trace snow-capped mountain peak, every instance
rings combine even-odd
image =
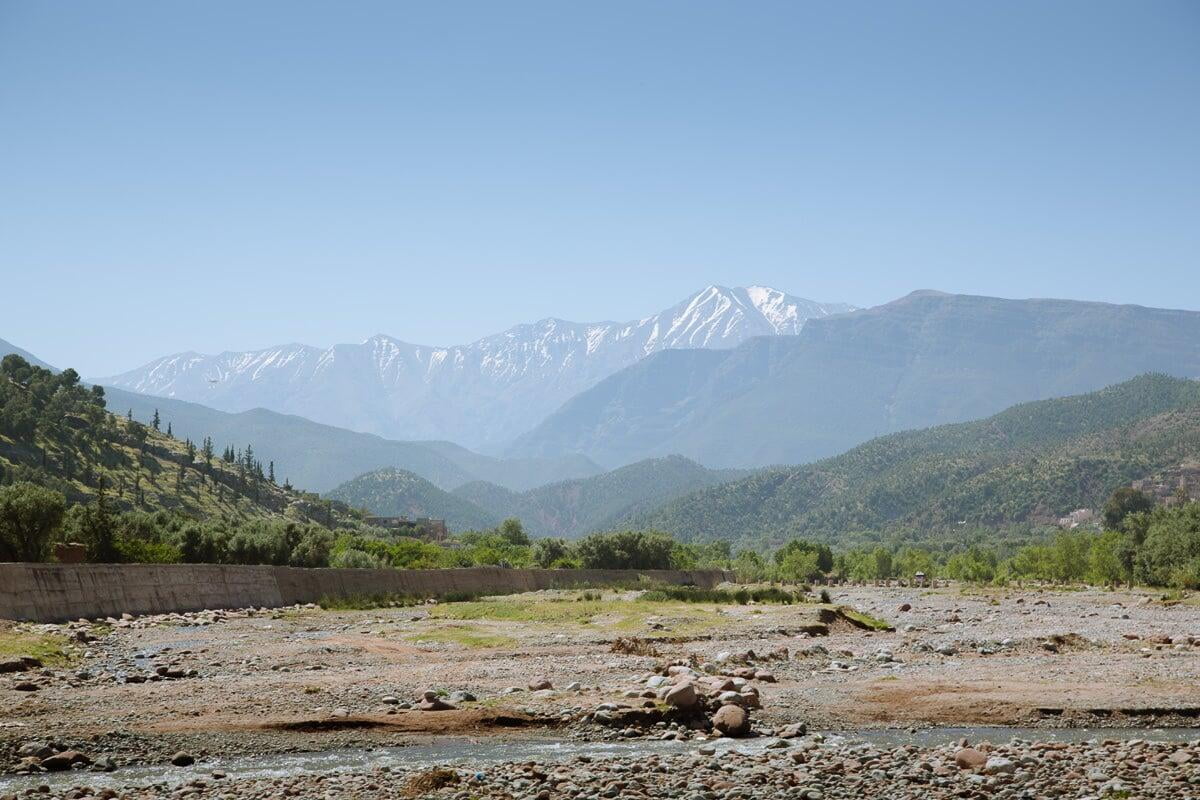
[[[98,382],[138,392],[180,398],[233,412],[261,406],[335,425],[403,439],[429,438],[448,439],[470,446],[498,445],[529,429],[571,396],[656,351],[674,348],[729,348],[755,336],[797,334],[808,319],[854,310],[845,304],[821,304],[763,286],[730,288],[712,284],[669,309],[635,321],[579,323],[551,317],[518,326],[464,345],[437,347],[408,343],[379,332],[357,344],[341,344],[326,348],[295,344],[208,356],[190,352],[160,358],[137,369]]]

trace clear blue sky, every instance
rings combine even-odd
[[[1007,296],[1058,296],[1200,309],[1200,2],[899,2],[483,2],[73,2],[0,0],[0,337],[92,377],[122,370],[169,351],[255,348],[288,341],[328,344],[386,332],[416,343],[453,344],[548,315],[580,320],[637,317],[657,310],[708,283],[772,285],[811,298],[876,305],[919,287]]]

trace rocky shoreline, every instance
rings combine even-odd
[[[1200,796],[1200,738],[1184,743],[1102,740],[1074,743],[1015,740],[1001,744],[961,742],[941,747],[900,746],[887,748],[818,734],[789,740],[772,740],[753,753],[701,743],[688,753],[673,755],[648,754],[614,758],[578,756],[562,762],[526,761],[475,767],[465,764],[416,769],[390,765],[362,771],[243,780],[229,779],[218,771],[177,786],[163,784],[121,789],[91,789],[82,775],[75,787],[56,791],[37,786],[17,794],[0,795],[0,800],[37,796],[49,800],[183,798],[234,800],[254,798],[364,798],[431,797],[459,800],[490,798],[509,800],[606,800],[610,798],[678,798],[682,800],[821,800],[825,798],[1011,798],[1018,800],[1047,797],[1096,798],[1194,798]]]

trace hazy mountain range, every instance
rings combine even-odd
[[[778,505],[745,480],[746,491],[722,488],[734,476],[722,470],[806,463],[839,454],[876,436],[987,417],[1015,404],[1093,391],[1150,372],[1185,378],[1200,377],[1200,313],[1063,300],[1008,300],[920,291],[876,308],[843,313],[765,289],[728,290],[711,287],[670,311],[637,323],[576,326],[553,320],[517,328],[466,347],[441,350],[396,345],[408,355],[379,360],[380,342],[334,347],[305,368],[313,354],[243,354],[257,365],[219,374],[216,396],[258,398],[265,405],[322,404],[396,425],[405,414],[435,416],[441,391],[454,393],[443,418],[421,422],[436,429],[461,411],[460,424],[478,432],[511,414],[531,427],[496,457],[471,451],[452,432],[448,440],[396,441],[262,408],[233,412],[108,386],[109,409],[147,421],[156,408],[178,437],[212,436],[217,446],[253,444],[258,456],[299,487],[324,491],[381,468],[406,471],[432,484],[433,492],[407,478],[374,482],[362,498],[402,509],[404,496],[424,498],[423,512],[440,517],[438,505],[457,508],[464,525],[521,515],[534,532],[565,535],[632,521],[713,530],[707,522],[684,512],[716,498],[731,505],[706,513],[717,524],[783,531],[784,517],[817,526],[824,517],[808,515],[804,500]],[[202,357],[191,368],[167,360],[135,382],[140,389],[209,385]],[[570,385],[585,385],[552,408],[550,398]],[[391,364],[392,385],[381,383],[380,364]],[[410,404],[396,398],[401,384],[413,392]],[[0,340],[0,351],[34,356]]]
[[[394,466],[417,473],[441,489],[450,490],[466,483],[486,481],[517,492],[565,479],[594,475],[604,470],[585,457],[573,454],[560,458],[505,459],[484,455],[447,441],[396,441],[313,422],[307,419],[260,408],[238,413],[223,412],[196,403],[147,395],[106,387],[107,408],[117,415],[130,414],[138,421],[149,422],[157,410],[164,430],[170,425],[175,436],[199,442],[210,436],[219,451],[231,445],[239,449],[251,444],[263,462],[275,461],[279,478],[306,490],[324,492],[368,471]],[[39,366],[55,369],[26,351],[0,339],[0,357],[12,352]]]
[[[728,351],[665,351],[646,358],[577,395],[508,450],[509,455],[527,457],[580,453],[607,467],[678,453],[711,467],[745,467],[806,462],[833,455],[880,434],[984,417],[1017,403],[1090,391],[1152,371],[1182,377],[1200,376],[1200,312],[1060,300],[1008,300],[922,291],[874,308],[808,322],[797,336],[756,338]]]
[[[480,454],[448,441],[397,441],[313,422],[301,417],[260,409],[236,413],[218,411],[199,404],[132,393],[109,387],[106,391],[109,409],[119,414],[131,411],[137,420],[147,423],[158,409],[164,429],[169,422],[176,436],[200,441],[210,435],[219,449],[228,444],[239,448],[252,444],[261,461],[275,461],[279,477],[307,490],[324,492],[362,473],[385,467],[395,467],[415,472],[446,491],[466,483],[485,480],[518,492],[565,478],[586,477],[603,470],[584,456],[569,454],[562,457],[498,458]]]
[[[676,348],[730,348],[757,336],[796,335],[807,321],[853,310],[850,305],[818,303],[765,287],[729,288],[711,285],[670,308],[643,319],[626,322],[575,323],[553,318],[518,326],[463,346],[435,347],[408,343],[380,334],[358,344],[341,344],[326,348],[292,344],[255,351],[204,355],[192,352],[169,355],[119,375],[94,380],[98,383],[134,392],[191,401],[224,411],[239,412],[261,407],[352,430],[374,433],[394,439],[447,439],[472,448],[498,447],[535,426],[564,402],[608,376],[656,352]]]

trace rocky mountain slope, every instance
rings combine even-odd
[[[1200,382],[1148,374],[1097,392],[1018,405],[985,420],[894,434],[874,439],[841,455],[808,465],[760,470],[743,479],[687,494],[635,519],[635,525],[662,529],[688,539],[732,539],[744,544],[778,543],[793,536],[834,540],[852,531],[909,530],[921,538],[965,525],[1000,526],[1015,523],[1048,523],[1078,508],[1099,508],[1115,488],[1188,465],[1200,473]]]
[[[301,416],[330,425],[401,439],[449,439],[471,448],[500,445],[534,426],[563,402],[611,374],[657,352],[675,348],[730,348],[756,336],[797,334],[809,320],[853,310],[849,305],[817,303],[763,287],[733,288],[710,286],[663,312],[630,322],[577,323],[551,318],[513,328],[464,346],[436,347],[406,343],[381,334],[358,344],[340,344],[326,349],[293,343],[258,351],[206,355],[190,352],[167,356],[120,375],[97,379],[101,384],[134,392],[197,402],[223,411],[238,412],[260,407]]]
[[[1154,370],[1181,377],[1200,376],[1200,313],[1062,300],[1009,300],[921,291],[876,308],[809,322],[796,337],[755,338],[729,351],[663,351],[621,371],[568,401],[534,430],[518,439],[508,453],[525,457],[580,453],[608,467],[675,452],[717,468],[806,462],[836,454],[873,437],[896,431],[980,418],[1020,402],[1090,391]]]

